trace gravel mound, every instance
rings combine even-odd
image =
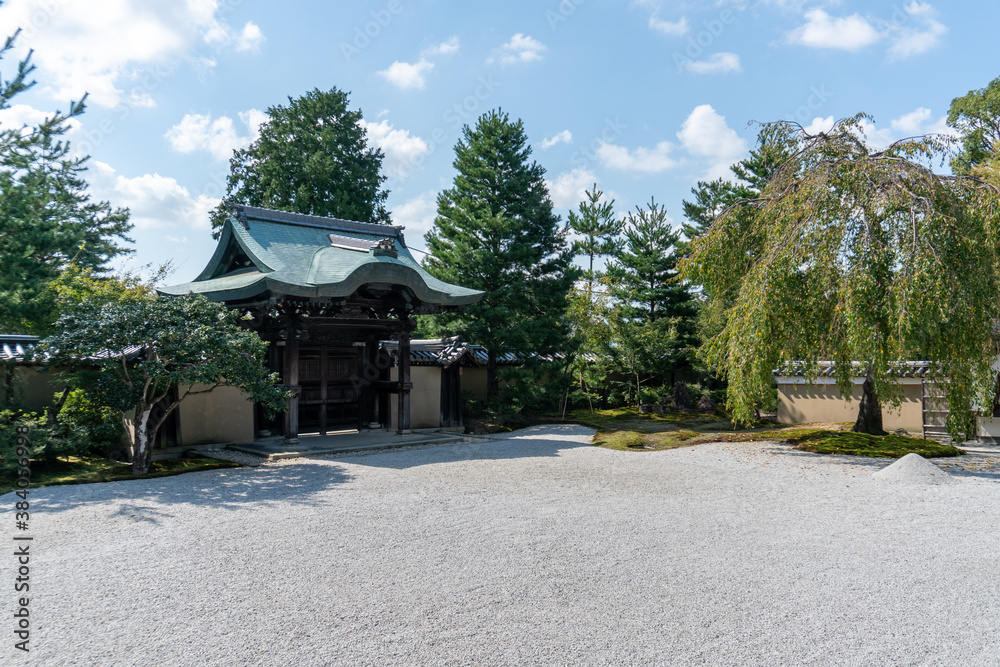
[[[1000,483],[971,473],[950,485],[895,486],[870,477],[884,461],[815,455],[775,442],[719,443],[660,452],[621,452],[592,447],[590,429],[553,425],[468,443],[370,454],[274,461],[255,468],[234,468],[153,479],[31,490],[31,654],[22,657],[10,641],[0,647],[0,663],[54,666],[325,665],[796,665],[996,667],[1000,648],[1000,530]],[[0,559],[0,580],[14,584],[15,558]],[[15,610],[12,590],[5,603],[8,622]],[[17,498],[7,493],[0,500],[11,511]]]
[[[951,484],[958,481],[949,474],[918,454],[914,453],[909,453],[887,467],[871,475],[875,478],[884,481],[911,484]]]

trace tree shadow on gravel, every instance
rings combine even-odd
[[[169,516],[170,506],[202,505],[220,509],[240,509],[249,504],[279,502],[305,506],[325,504],[316,497],[325,492],[348,484],[353,478],[343,467],[329,462],[322,464],[317,462],[272,466],[233,468],[184,474],[175,476],[80,485],[46,487],[36,491],[39,510],[49,514],[104,502],[125,499],[141,504],[121,506],[115,515],[156,524],[159,516]],[[146,502],[161,505],[160,509],[151,508]]]
[[[558,424],[532,427],[507,434],[498,434],[480,438],[473,442],[449,445],[434,445],[427,447],[336,455],[328,455],[323,458],[336,460],[357,465],[401,470],[414,467],[463,461],[507,460],[525,458],[557,457],[568,450],[593,447],[590,440],[594,433],[592,429],[573,424]]]

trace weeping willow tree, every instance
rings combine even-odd
[[[808,376],[815,380],[821,359],[834,361],[837,386],[849,398],[854,377],[865,377],[855,431],[882,434],[881,405],[900,405],[899,364],[913,359],[932,360],[931,379],[943,383],[949,406],[948,430],[956,437],[974,434],[977,407],[993,404],[996,329],[1000,314],[1000,190],[976,178],[936,174],[932,167],[947,158],[950,144],[939,136],[901,140],[880,151],[869,148],[862,129],[869,117],[863,114],[839,121],[829,132],[810,135],[798,124],[783,122],[765,126],[779,140],[793,141],[795,148],[756,198],[734,203],[718,216],[708,232],[693,242],[691,256],[682,265],[682,277],[703,287],[716,334],[703,347],[704,356],[729,382],[728,407],[736,419],[747,424],[771,387],[773,370],[791,362],[804,362]]]

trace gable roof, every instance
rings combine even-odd
[[[433,277],[415,261],[405,243],[401,227],[298,214],[238,205],[224,224],[216,250],[205,269],[193,282],[158,289],[163,295],[202,294],[214,301],[241,301],[285,296],[305,298],[333,299],[348,297],[365,284],[406,286],[422,304],[436,306],[464,306],[478,302],[485,293],[450,284]]]

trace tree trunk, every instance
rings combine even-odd
[[[886,435],[882,425],[882,414],[880,404],[874,390],[874,383],[869,371],[862,386],[863,392],[859,407],[858,417],[852,431],[862,433],[874,435]]]
[[[492,349],[488,350],[487,369],[487,398],[496,398],[499,394],[499,386],[497,374],[497,363],[496,352]]]
[[[148,473],[151,464],[152,456],[153,439],[156,432],[150,428],[150,417],[152,410],[152,406],[144,408],[134,424],[134,432],[132,440],[133,458],[132,462],[133,470],[133,475],[139,476]]]
[[[56,424],[57,418],[71,391],[70,387],[66,386],[55,403],[46,410],[46,421],[48,426],[52,426]]]

